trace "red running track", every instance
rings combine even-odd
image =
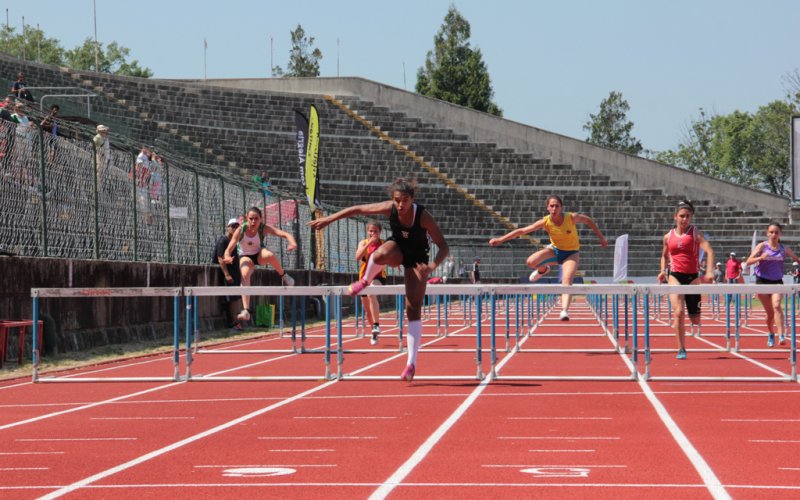
[[[166,496],[227,498],[258,497],[311,498],[483,498],[487,496],[538,498],[797,498],[800,493],[800,386],[791,382],[513,381],[515,375],[609,376],[631,373],[625,356],[600,350],[614,347],[584,302],[575,303],[569,323],[558,322],[552,312],[522,344],[522,352],[499,350],[498,380],[324,381],[29,384],[23,380],[0,384],[0,496],[8,498],[162,498]],[[788,370],[787,349],[737,354],[718,349],[724,345],[724,326],[706,317],[702,338],[688,338],[689,360],[678,362],[671,351],[655,351],[651,368],[654,375],[767,375]],[[289,340],[269,337],[230,345],[231,355],[200,353],[192,366],[195,375],[322,374],[321,354],[244,354],[235,350],[288,348]],[[472,348],[475,343],[475,325],[459,325],[459,314],[446,337],[435,336],[435,318],[427,321],[417,375],[475,375],[474,352],[439,352],[437,348]],[[399,376],[406,355],[392,352],[359,352],[345,355],[345,373]],[[171,370],[171,357],[160,356],[87,369],[93,376],[152,375]],[[668,327],[653,317],[653,348],[675,349]],[[366,339],[354,338],[352,323],[345,330],[347,348],[372,349]],[[742,347],[763,343],[763,333],[753,324],[742,339]],[[387,324],[378,349],[397,349],[396,332]],[[310,332],[309,348],[324,344],[320,330]],[[491,371],[489,353],[483,353],[483,372]]]

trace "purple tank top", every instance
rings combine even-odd
[[[756,276],[769,280],[778,281],[783,279],[784,271],[785,249],[782,243],[777,249],[770,248],[769,244],[765,242],[761,253],[767,256],[765,260],[756,263],[755,270]]]

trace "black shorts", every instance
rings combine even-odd
[[[783,280],[772,280],[760,277],[761,276],[756,276],[756,284],[767,285],[779,285],[783,284]]]
[[[429,260],[429,248],[414,248],[402,245],[400,242],[390,237],[386,241],[392,241],[397,244],[403,256],[403,260],[402,265],[407,269],[414,268],[417,264],[422,263],[428,264]]]
[[[691,316],[700,315],[701,311],[700,304],[701,296],[697,294],[684,294],[684,300],[686,305],[687,313]],[[698,273],[692,273],[690,274],[671,271],[669,275],[676,278],[681,285],[689,285],[698,277]]]

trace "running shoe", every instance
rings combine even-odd
[[[680,349],[677,354],[676,358],[679,360],[684,360],[687,358],[687,354],[685,349]]]
[[[767,343],[768,347],[774,347],[775,342],[775,338],[774,334],[770,333],[768,337],[768,341]]]
[[[560,312],[559,319],[562,321],[569,321],[569,315],[567,311],[568,310],[563,310]]]
[[[371,345],[377,345],[378,343],[378,337],[381,332],[380,328],[378,325],[374,325],[372,329],[371,334],[372,334],[371,341],[370,340]]]
[[[284,286],[289,287],[294,286],[295,281],[291,276],[286,273],[284,273],[281,277],[282,282]]]
[[[413,380],[415,373],[415,365],[413,364],[408,364],[404,370],[401,375],[401,380],[403,380],[409,382]]]
[[[368,284],[361,280],[351,283],[348,288],[348,294],[352,297],[358,295],[362,290],[368,286]]]
[[[532,284],[533,283],[537,282],[540,278],[549,273],[550,269],[550,267],[548,266],[544,266],[544,271],[540,273],[538,268],[533,271],[529,276],[529,280]]]
[[[251,318],[250,312],[246,309],[244,309],[237,315],[237,319],[241,321],[249,321]]]
[[[787,337],[783,334],[781,334],[779,338],[779,344],[783,346],[784,345],[786,345],[787,341]]]
[[[244,329],[241,324],[242,323],[236,322],[230,328],[231,331],[235,332],[239,332],[244,330]]]

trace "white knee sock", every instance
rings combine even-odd
[[[381,272],[384,269],[385,265],[377,264],[374,261],[374,254],[370,256],[367,265],[364,275],[364,279],[366,283],[371,284],[372,282]]]
[[[408,364],[412,364],[416,365],[417,354],[421,343],[422,327],[421,320],[417,320],[408,322],[407,342],[408,346]]]

